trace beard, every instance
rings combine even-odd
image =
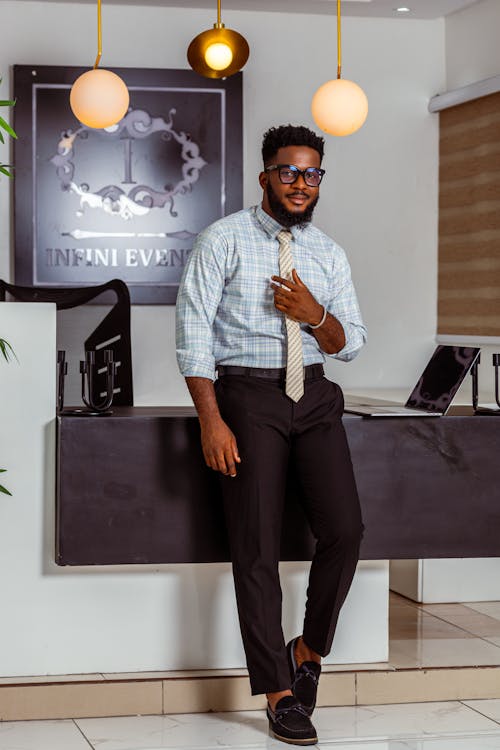
[[[269,181],[266,190],[267,196],[271,210],[275,219],[284,227],[288,229],[294,226],[303,229],[311,220],[316,205],[319,199],[319,195],[300,213],[291,212],[286,209],[281,201],[274,191]]]

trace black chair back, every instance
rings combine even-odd
[[[121,280],[115,279],[101,285],[76,288],[51,288],[27,287],[12,285],[0,279],[0,301],[5,301],[6,292],[16,300],[24,302],[54,302],[58,310],[69,309],[86,303],[108,290],[116,293],[117,301],[110,311],[84,343],[85,352],[95,349],[98,374],[94,381],[92,398],[96,402],[102,401],[106,387],[104,365],[104,349],[113,349],[114,361],[118,364],[115,382],[115,392],[113,403],[118,406],[133,406],[132,360],[130,324],[130,295],[127,285]]]

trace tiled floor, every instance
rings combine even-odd
[[[0,721],[0,750],[214,750],[224,748],[242,750],[286,747],[268,736],[265,716],[263,711],[139,716],[49,721]],[[496,699],[330,707],[317,709],[314,718],[320,739],[319,746],[342,750],[500,750],[500,683]],[[491,667],[500,665],[500,602],[491,602],[450,605],[418,605],[397,595],[391,595],[390,640],[390,656],[384,670],[413,669],[417,674],[428,669],[450,668],[457,679],[461,671],[455,668],[487,665]]]
[[[500,665],[500,602],[483,602],[463,604],[439,604],[419,605],[403,597],[390,593],[390,643],[389,664],[396,668],[410,668]]]
[[[263,711],[213,714],[183,714],[174,716],[124,717],[114,718],[0,723],[0,750],[131,750],[219,750],[224,747],[240,750],[284,749],[284,745],[268,737],[266,720]],[[338,750],[500,750],[500,700],[481,701],[409,704],[378,706],[322,708],[316,710],[314,720],[320,739],[319,747],[329,747]]]

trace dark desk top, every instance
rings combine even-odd
[[[186,562],[215,562],[228,559],[221,502],[216,473],[206,468],[201,449],[199,427],[194,407],[185,406],[114,407],[112,417],[86,418],[61,415],[58,420],[58,560],[59,564],[96,564]],[[473,416],[471,407],[459,406],[441,418],[384,417],[378,419],[346,414],[343,423],[347,434],[361,502],[365,531],[361,549],[361,559],[500,557],[500,421]],[[299,483],[291,465],[287,491],[287,506],[282,547],[282,560],[310,559],[315,541],[307,530],[300,497]]]
[[[99,417],[100,419],[119,418],[175,418],[196,417],[196,411],[194,406],[182,405],[184,406],[145,406],[123,407],[125,406],[112,407],[112,414],[108,416]],[[469,417],[476,416],[473,412],[472,406],[452,406],[446,416],[432,418],[404,416],[373,418],[347,413],[342,416],[345,419],[363,420],[372,422],[375,421],[401,420],[422,421],[447,420],[453,417]],[[83,417],[69,415],[64,413],[57,415],[63,419],[77,419],[81,421]],[[80,407],[66,407],[67,409],[78,408]]]

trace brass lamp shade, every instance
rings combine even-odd
[[[222,25],[215,24],[213,29],[207,30],[199,34],[191,41],[187,53],[187,57],[191,68],[201,75],[210,78],[221,78],[231,76],[240,70],[247,62],[249,55],[249,46],[245,38],[237,32],[226,28]],[[232,59],[228,66],[217,71],[207,63],[206,56],[208,48],[216,44],[228,46],[232,53]]]

